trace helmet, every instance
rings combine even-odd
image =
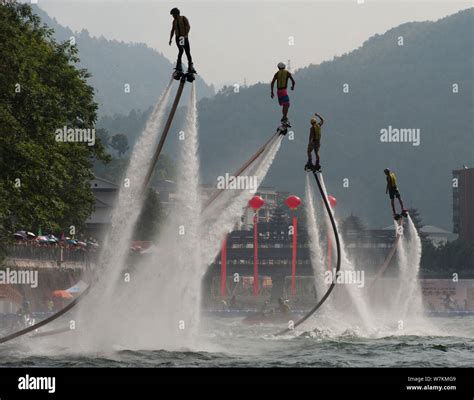
[[[283,62],[279,62],[277,66],[279,69],[283,69],[287,67],[286,66]]]
[[[315,119],[313,116],[313,119],[312,117],[310,121],[312,125],[316,123],[317,123],[316,117]]]
[[[390,170],[389,168],[385,168],[384,171],[385,174],[387,174],[391,171]]]
[[[171,15],[178,15],[180,14],[180,10],[177,8],[173,8],[170,12]]]

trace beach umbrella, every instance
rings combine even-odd
[[[17,239],[26,239],[27,236],[25,231],[18,231],[14,233],[14,237]]]
[[[44,236],[38,236],[36,240],[40,243],[48,243],[48,239],[49,241],[48,237]]]
[[[27,237],[32,239],[36,238],[36,235],[35,234],[31,232],[27,232]]]
[[[73,295],[67,291],[65,290],[57,290],[53,291],[53,297],[57,298],[66,299],[72,299],[73,297]]]

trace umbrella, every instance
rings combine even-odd
[[[82,241],[78,241],[77,244],[83,247],[87,247],[87,243],[86,243]]]
[[[54,291],[53,292],[53,297],[57,298],[66,299],[71,299],[73,298],[72,294],[65,290],[56,290]]]
[[[30,238],[36,238],[36,235],[35,234],[31,232],[27,232],[27,236]]]
[[[77,240],[73,239],[68,239],[66,242],[69,244],[75,245],[77,244]]]
[[[49,235],[48,236],[48,237],[50,241],[59,242],[59,239],[53,235],[51,234]]]
[[[14,233],[14,237],[17,239],[26,239],[27,236],[25,231],[18,231]]]
[[[86,289],[88,285],[83,281],[81,280],[75,285],[65,290],[67,291],[67,292],[72,294],[75,293],[81,293]]]
[[[47,238],[49,237],[43,236],[38,236],[37,239],[38,242],[41,243],[47,243],[49,239]]]

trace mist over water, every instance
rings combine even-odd
[[[329,336],[350,332],[357,335],[373,337],[378,337],[389,334],[399,335],[410,334],[438,334],[439,332],[430,320],[424,316],[421,290],[418,278],[421,256],[421,240],[409,215],[404,221],[404,233],[398,241],[394,261],[390,267],[398,271],[398,278],[378,280],[377,285],[383,286],[382,290],[373,290],[369,283],[371,278],[365,275],[364,287],[360,288],[353,284],[337,284],[331,296],[314,317],[299,328],[305,331],[324,332]],[[318,206],[324,211],[324,205],[320,202],[314,200],[311,183],[307,175],[306,184],[306,208],[310,241],[310,248],[315,276],[324,270],[321,248],[319,237],[324,230],[316,223]],[[341,254],[341,272],[364,270],[364,265],[357,265],[352,262],[347,254],[344,240],[340,234]],[[323,177],[319,175],[323,192],[327,195],[326,189]],[[330,234],[333,248],[335,248],[334,239]],[[316,281],[316,287],[318,290],[321,283]]]

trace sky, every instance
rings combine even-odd
[[[278,62],[290,62],[291,70],[328,60],[361,46],[364,41],[375,34],[382,34],[388,30],[401,24],[414,21],[436,20],[472,6],[472,1],[456,1],[452,0],[426,1],[401,0],[391,1],[380,0],[284,1],[267,0],[253,1],[246,0],[234,1],[227,0],[207,1],[191,0],[174,2],[159,0],[138,1],[94,0],[38,0],[37,4],[62,25],[68,26],[74,31],[85,29],[93,36],[130,42],[142,42],[162,53],[171,61],[175,61],[177,52],[176,45],[168,46],[171,23],[170,9],[176,6],[190,20],[191,30],[189,37],[196,70],[205,80],[219,88],[225,84],[267,82],[271,80]]]

